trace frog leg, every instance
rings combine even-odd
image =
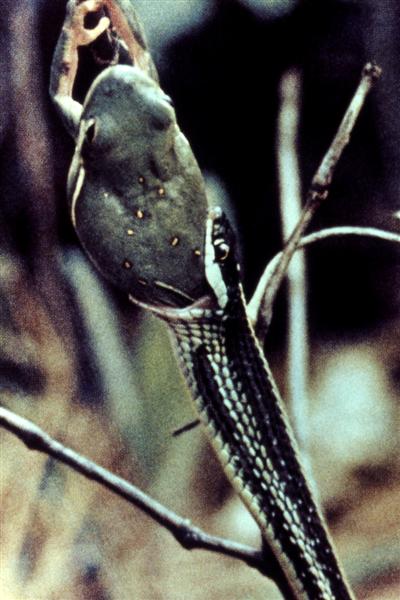
[[[144,30],[136,12],[132,5],[131,0],[103,0],[103,3],[111,20],[112,26],[124,44],[134,65],[142,69],[149,76],[158,82],[158,77],[156,69],[149,52]]]
[[[78,67],[78,47],[90,44],[100,36],[110,25],[110,20],[106,16],[101,17],[97,25],[92,29],[87,29],[83,23],[87,14],[98,12],[104,5],[104,0],[88,0],[78,3],[78,0],[69,0],[65,20],[54,54],[51,68],[50,83],[50,95],[67,129],[73,137],[77,137],[80,119],[82,112],[82,105],[72,98],[72,93]]]

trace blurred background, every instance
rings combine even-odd
[[[139,311],[95,273],[80,248],[69,220],[64,186],[74,146],[53,110],[47,91],[51,58],[65,14],[65,0],[3,0],[0,16],[0,105],[0,387],[2,404],[37,423],[56,438],[131,481],[210,532],[258,546],[258,530],[230,489],[199,428],[174,439],[172,432],[193,418],[189,397],[177,369],[164,326]],[[289,71],[294,74],[298,115],[297,148],[303,196],[356,87],[365,61],[374,60],[383,68],[383,77],[370,95],[334,178],[329,201],[320,209],[311,229],[340,225],[369,225],[400,232],[400,6],[397,0],[215,0],[136,0],[134,4],[143,22],[163,87],[174,100],[178,118],[207,178],[210,198],[224,205],[235,222],[240,241],[246,295],[250,297],[268,260],[282,247],[277,158],[281,79]],[[309,350],[307,394],[310,402],[307,447],[316,486],[342,560],[359,599],[400,598],[400,309],[399,248],[386,242],[339,237],[311,247],[307,254],[307,290]],[[201,551],[188,552],[134,508],[52,460],[29,451],[9,433],[0,430],[0,592],[5,600],[88,600],[279,599],[279,593],[265,578],[238,562]],[[283,395],[287,396],[287,301],[284,289],[276,304],[273,323],[265,347]],[[95,67],[86,56],[83,77],[89,82]]]

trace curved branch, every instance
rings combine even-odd
[[[267,265],[248,306],[248,315],[254,326],[260,338],[264,337],[259,333],[265,331],[267,324],[265,320],[266,316],[265,303],[269,301],[269,297],[267,298],[266,291],[269,287],[275,275],[277,266],[280,262],[285,251],[283,250],[274,256]],[[329,238],[350,235],[375,238],[385,241],[400,243],[400,234],[398,234],[371,227],[341,226],[328,228],[313,233],[301,238],[295,251],[315,243]]]
[[[14,434],[31,450],[35,450],[46,454],[67,465],[87,478],[93,480],[140,509],[160,525],[167,529],[183,547],[189,550],[194,549],[202,549],[222,554],[242,561],[266,575],[265,555],[261,551],[246,545],[208,534],[192,524],[189,520],[178,515],[161,504],[130,483],[57,441],[34,423],[5,408],[0,406],[0,426]]]

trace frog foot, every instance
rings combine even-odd
[[[67,25],[70,30],[75,47],[88,45],[97,39],[110,25],[110,21],[108,17],[102,16],[95,27],[90,29],[86,28],[84,22],[86,16],[90,13],[95,13],[99,11],[104,7],[104,0],[85,0],[79,3],[75,0],[69,0],[67,7]]]

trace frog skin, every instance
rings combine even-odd
[[[103,15],[96,28],[89,30],[84,28],[84,15],[108,4],[94,0],[88,0],[78,5],[69,1],[66,22],[53,58],[50,92],[67,128],[74,137],[76,145],[68,177],[67,191],[73,224],[83,246],[99,270],[116,286],[139,300],[157,305],[182,306],[193,303],[208,291],[203,264],[203,250],[207,212],[207,200],[202,175],[188,143],[179,128],[170,99],[160,88],[154,74],[153,65],[144,70],[134,58],[135,66],[117,65],[106,68],[92,83],[82,106],[72,98],[72,88],[77,68],[76,47],[92,43],[110,24],[109,18]],[[138,47],[145,48],[142,36]]]

